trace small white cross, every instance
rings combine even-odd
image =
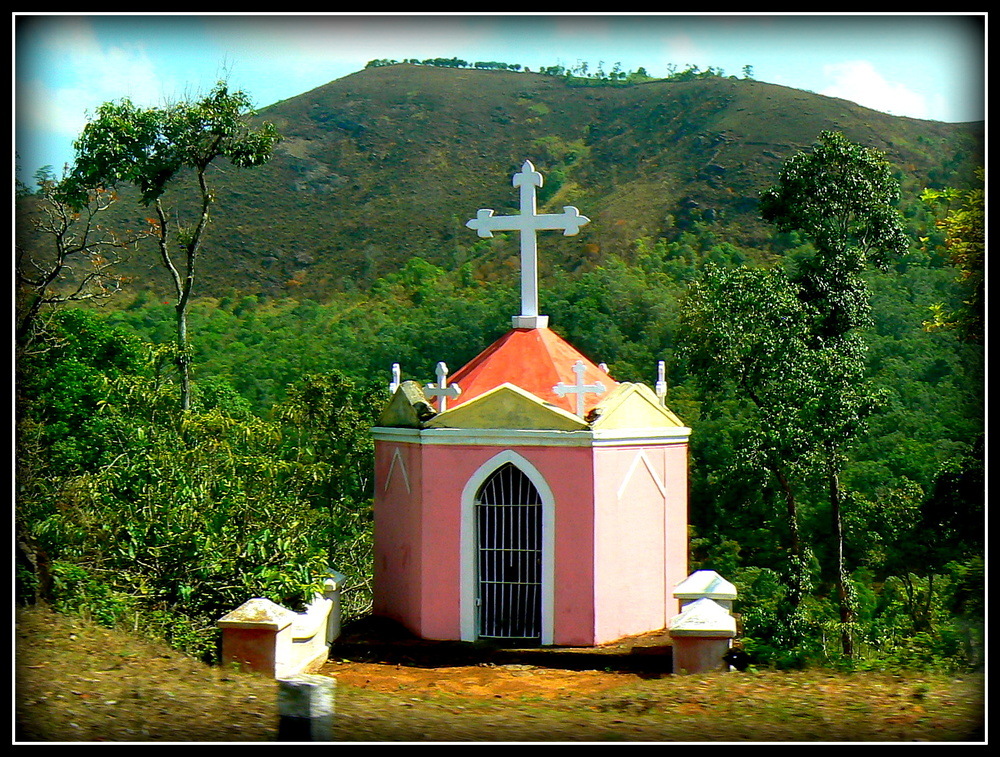
[[[665,361],[658,361],[658,379],[656,385],[655,391],[661,405],[666,405],[667,385],[665,375]]]
[[[391,380],[389,387],[390,394],[394,394],[400,385],[401,383],[401,372],[399,363],[393,363],[391,371]]]
[[[447,398],[452,397],[456,398],[461,394],[461,390],[459,386],[455,384],[448,386],[447,382],[448,368],[444,362],[438,362],[436,368],[436,373],[438,380],[438,384],[428,384],[425,388],[424,393],[428,398],[439,397],[439,412],[443,413],[447,408]]]
[[[584,394],[588,393],[603,394],[606,389],[602,382],[598,381],[590,385],[585,385],[583,382],[586,368],[583,362],[579,360],[573,365],[573,370],[576,375],[576,381],[575,385],[567,385],[562,382],[560,382],[553,387],[553,391],[561,397],[571,393],[576,393],[576,414],[583,418],[584,410]]]
[[[536,171],[531,162],[526,160],[520,172],[513,175],[513,185],[520,188],[520,214],[510,216],[494,216],[491,209],[479,209],[476,218],[467,222],[466,226],[477,231],[478,235],[483,238],[492,237],[494,231],[520,231],[521,267],[521,315],[512,319],[514,328],[547,328],[547,316],[538,315],[537,264],[537,249],[536,232],[540,230],[562,230],[565,236],[575,235],[590,220],[572,206],[565,206],[562,214],[536,214],[536,190],[543,185],[542,174]]]

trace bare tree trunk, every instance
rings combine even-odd
[[[166,215],[158,199],[156,205],[160,223],[160,235],[159,239],[161,259],[173,279],[177,300],[175,308],[176,320],[176,342],[177,354],[176,361],[181,387],[181,409],[186,413],[190,408],[191,403],[190,354],[187,324],[187,316],[194,285],[196,261],[201,239],[210,219],[210,208],[212,201],[212,194],[208,188],[203,168],[198,173],[198,177],[202,200],[201,212],[198,222],[188,238],[183,243],[185,258],[185,268],[183,278],[173,263],[169,252],[167,222]]]
[[[181,405],[182,411],[187,412],[190,408],[190,397],[191,393],[190,380],[190,358],[188,346],[187,323],[187,304],[186,299],[183,303],[179,301],[176,307],[176,328],[177,336],[176,345],[177,349],[176,364],[180,380],[181,390]]]
[[[170,255],[169,242],[169,220],[158,198],[155,205],[159,221],[158,244],[162,263],[171,276],[177,301],[175,308],[176,330],[176,352],[175,363],[177,367],[181,383],[181,408],[185,413],[189,408],[189,374],[187,356],[186,300],[184,296],[184,285],[180,275]],[[186,278],[190,280],[190,272]]]
[[[16,300],[15,344],[21,348],[31,341],[42,306],[90,300],[106,299],[120,291],[122,278],[113,271],[120,258],[117,250],[123,250],[149,234],[145,231],[122,239],[96,222],[98,215],[108,210],[115,202],[114,196],[106,192],[92,193],[84,206],[77,211],[57,197],[55,186],[47,186],[43,191],[42,218],[30,221],[33,229],[50,237],[55,251],[54,260],[37,259],[30,251],[16,246],[15,271],[19,284],[29,292],[25,306]],[[68,272],[74,273],[75,284],[67,291],[55,291],[52,286]]]
[[[802,574],[804,568],[800,533],[797,514],[797,506],[793,490],[789,481],[783,470],[779,466],[775,466],[774,473],[784,493],[786,508],[786,517],[790,533],[790,551],[794,569],[791,599],[794,607],[798,607],[805,593],[804,578]]]
[[[830,460],[829,482],[832,523],[836,542],[836,585],[841,625],[841,641],[843,654],[849,657],[853,656],[853,642],[851,631],[854,619],[854,613],[848,589],[846,568],[844,558],[844,536],[839,485],[839,477],[832,460]]]
[[[15,344],[23,347],[29,342],[43,301],[43,295],[40,291],[32,294],[32,298],[30,303],[25,309],[16,326],[15,337]]]

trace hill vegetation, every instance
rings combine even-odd
[[[757,81],[705,74],[644,81],[626,86],[573,86],[566,76],[403,63],[371,67],[259,111],[260,120],[275,124],[283,138],[270,162],[249,172],[220,169],[212,180],[219,201],[201,256],[202,295],[219,296],[230,289],[249,294],[326,300],[338,292],[367,288],[416,256],[449,271],[465,267],[483,281],[505,281],[517,257],[516,243],[503,239],[481,240],[463,225],[480,208],[509,209],[517,202],[509,178],[528,158],[545,177],[539,204],[545,209],[576,205],[593,221],[575,237],[547,236],[541,261],[542,273],[589,271],[613,256],[631,262],[637,238],[675,242],[687,232],[734,244],[765,260],[788,249],[788,240],[761,222],[757,208],[758,193],[772,181],[782,163],[828,130],[885,153],[904,183],[904,197],[966,183],[982,151],[982,124],[948,124],[889,116],[840,100]],[[147,255],[132,265],[133,288],[164,292],[173,286],[164,273],[149,270]],[[148,212],[134,211],[126,226],[143,229]]]
[[[18,358],[18,524],[23,556],[19,590],[112,623],[142,619],[184,648],[212,657],[214,618],[255,593],[294,604],[326,564],[350,575],[348,614],[365,614],[369,598],[371,425],[385,399],[391,363],[401,363],[404,378],[428,381],[437,360],[459,367],[504,332],[517,308],[517,251],[514,239],[480,240],[463,225],[482,206],[502,212],[516,201],[509,176],[528,157],[544,175],[543,208],[574,204],[592,220],[576,238],[544,237],[540,304],[557,331],[624,381],[654,382],[659,359],[669,364],[669,405],[691,428],[691,568],[713,568],[738,584],[743,602],[743,644],[763,663],[784,667],[817,662],[855,666],[975,667],[981,664],[983,588],[983,347],[939,315],[962,312],[970,299],[963,260],[953,256],[959,225],[939,225],[949,211],[937,201],[974,191],[982,153],[982,125],[951,125],[887,116],[838,100],[745,79],[713,75],[576,87],[564,76],[497,69],[396,63],[375,66],[258,112],[283,135],[272,160],[248,172],[221,169],[212,179],[219,199],[189,315],[193,396],[190,411],[178,414],[171,363],[174,314],[150,249],[140,247],[131,257],[125,291],[103,310],[58,311]],[[808,239],[762,221],[757,200],[788,160],[828,129],[885,154],[899,183],[907,249],[883,269],[863,273],[872,304],[865,375],[886,399],[847,457],[841,479],[856,656],[843,660],[836,639],[845,629],[836,611],[825,485],[818,470],[806,475],[799,505],[811,590],[790,622],[781,491],[740,453],[755,430],[749,406],[736,390],[709,395],[681,352],[682,308],[709,268],[799,268],[816,253]],[[105,222],[124,229],[144,227],[142,212],[125,191]],[[26,248],[43,243],[22,222],[18,234]],[[28,214],[39,197],[21,199]]]

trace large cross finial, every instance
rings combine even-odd
[[[586,368],[583,361],[579,360],[573,365],[573,370],[576,375],[576,383],[573,385],[567,385],[562,382],[560,382],[553,387],[553,391],[561,397],[571,393],[576,393],[576,414],[582,418],[584,414],[584,394],[588,393],[603,394],[606,389],[602,382],[598,381],[590,385],[584,385],[584,375]]]
[[[520,188],[520,214],[511,216],[494,216],[491,209],[479,209],[476,218],[467,222],[466,226],[477,231],[478,235],[483,238],[492,237],[494,231],[520,231],[521,265],[521,314],[512,319],[514,328],[547,328],[548,318],[538,314],[537,263],[536,232],[540,230],[562,230],[565,236],[575,235],[590,220],[572,206],[564,206],[562,214],[536,214],[536,190],[543,185],[542,176],[527,159],[520,172],[513,175],[513,185]]]
[[[424,388],[424,395],[430,398],[439,397],[439,412],[443,413],[447,408],[447,399],[450,397],[457,397],[461,394],[461,390],[459,386],[455,384],[448,386],[447,382],[448,368],[444,362],[438,362],[436,368],[436,373],[438,380],[437,384],[429,384]]]

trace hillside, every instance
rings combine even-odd
[[[982,124],[957,125],[888,116],[841,100],[760,82],[713,77],[686,81],[657,80],[629,86],[571,86],[556,76],[401,64],[364,70],[261,110],[260,117],[276,124],[284,138],[271,162],[256,170],[219,172],[214,226],[205,245],[199,294],[229,289],[322,299],[333,290],[367,284],[415,255],[448,268],[472,261],[484,278],[516,262],[516,242],[480,239],[463,225],[483,206],[510,213],[517,199],[509,178],[527,158],[546,176],[540,201],[546,209],[574,203],[593,221],[576,237],[546,236],[542,266],[584,270],[611,254],[627,258],[637,237],[670,237],[697,223],[724,241],[767,251],[773,231],[757,219],[756,198],[775,179],[782,161],[813,143],[821,130],[839,130],[852,140],[884,151],[913,195],[925,186],[952,183],[982,149]],[[143,273],[142,281],[155,286],[162,272]]]

